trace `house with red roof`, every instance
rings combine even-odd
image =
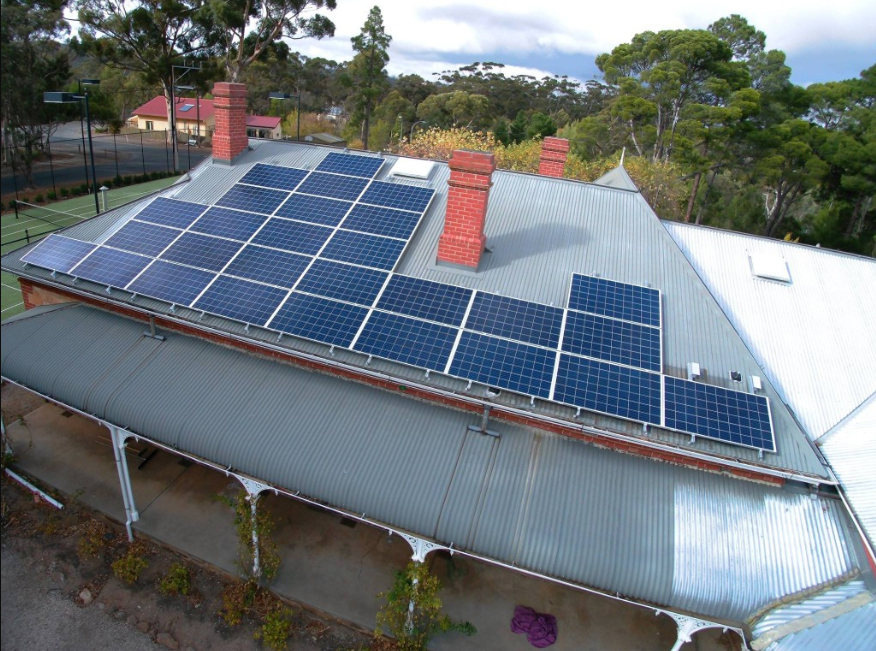
[[[175,118],[178,133],[210,140],[215,129],[215,108],[213,99],[179,97],[174,98]],[[158,95],[132,112],[131,125],[145,131],[159,131],[169,129],[167,105],[164,95]],[[253,138],[278,139],[282,138],[281,118],[268,116],[246,115],[247,135]]]

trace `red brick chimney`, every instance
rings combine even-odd
[[[213,157],[215,162],[230,164],[248,145],[245,114],[247,101],[246,84],[219,82],[214,85],[213,90],[215,113],[215,131],[213,137]]]
[[[451,173],[448,183],[449,191],[443,232],[439,239],[437,259],[441,262],[473,269],[477,269],[486,244],[484,225],[492,174],[495,169],[495,156],[491,153],[463,150],[455,150],[449,162]]]
[[[549,176],[562,178],[564,175],[564,170],[570,145],[567,139],[552,137],[547,137],[543,139],[541,151],[539,170],[539,174]]]

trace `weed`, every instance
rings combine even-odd
[[[282,651],[287,649],[288,639],[292,632],[293,626],[292,613],[288,608],[279,607],[274,611],[267,614],[262,625],[254,634],[254,638],[258,640],[262,640],[264,644],[274,651]]]
[[[167,574],[159,583],[159,591],[163,594],[168,596],[177,595],[188,595],[191,589],[191,574],[188,568],[180,563],[174,563]]]
[[[242,621],[244,616],[248,614],[250,608],[255,600],[258,591],[258,587],[254,579],[246,582],[237,582],[228,584],[222,594],[223,607],[219,614],[228,626],[238,626]]]
[[[113,572],[118,579],[127,584],[131,585],[136,582],[142,572],[148,566],[148,562],[145,557],[146,549],[140,541],[136,541],[128,547],[128,551],[121,557],[111,564]]]
[[[96,519],[92,518],[79,527],[80,538],[77,545],[77,549],[78,555],[81,560],[85,560],[96,557],[108,547],[108,534],[112,533],[106,524]]]

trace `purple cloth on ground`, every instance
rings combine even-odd
[[[521,634],[526,632],[528,641],[536,648],[544,648],[555,643],[557,638],[557,621],[555,617],[549,614],[538,613],[526,606],[516,606],[511,623],[512,632]]]

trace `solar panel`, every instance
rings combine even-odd
[[[250,212],[256,212],[264,214],[272,214],[281,203],[289,196],[287,192],[253,186],[236,184],[216,202],[216,206],[224,206]]]
[[[294,190],[298,185],[307,175],[306,170],[257,163],[254,167],[241,178],[238,182],[290,191]]]
[[[309,255],[315,255],[320,249],[333,232],[331,228],[284,219],[272,218],[265,225],[252,239],[252,243]]]
[[[80,278],[113,287],[123,288],[132,280],[151,262],[151,258],[105,247],[100,247],[71,270],[70,274]]]
[[[660,424],[660,408],[661,402],[660,375],[639,370],[561,353],[553,399],[555,401],[586,409],[637,421],[655,424]]]
[[[569,302],[569,309],[577,310],[658,327],[660,326],[660,302],[658,290],[579,274],[573,274]]]
[[[390,183],[373,181],[360,200],[363,203],[421,213],[425,211],[434,193],[433,189],[399,183]]]
[[[293,292],[272,320],[267,324],[271,329],[324,343],[345,347],[349,346],[369,311],[365,308],[318,297]]]
[[[300,281],[296,289],[300,291],[337,299],[368,306],[372,304],[387,277],[385,272],[320,259],[316,259],[310,268]]]
[[[95,249],[96,245],[55,234],[51,234],[21,258],[23,262],[54,271],[67,272],[72,268],[86,255]]]
[[[261,325],[268,320],[285,297],[288,291],[245,280],[220,275],[196,302],[194,308],[247,323]]]
[[[143,273],[125,288],[126,290],[179,305],[189,305],[203,290],[216,275],[213,273],[181,265],[155,260]]]
[[[775,443],[772,431],[769,404],[766,397],[741,392],[667,376],[665,380],[665,426],[670,429],[752,448],[775,451]]]
[[[464,327],[468,329],[553,348],[558,346],[563,313],[562,309],[498,295],[479,292],[475,297],[470,313]]]
[[[383,164],[384,160],[376,157],[356,155],[331,152],[315,169],[321,172],[327,172],[365,178],[369,179],[373,178]]]
[[[190,231],[242,241],[247,241],[268,218],[264,215],[222,208],[212,207],[190,227]]]
[[[371,315],[355,345],[354,350],[384,358],[427,369],[443,372],[451,353],[459,329],[407,317],[375,311]]]
[[[224,273],[290,289],[310,262],[310,257],[288,252],[247,244],[226,268]]]
[[[471,290],[451,285],[394,274],[390,279],[377,305],[378,308],[397,313],[414,316],[454,326],[461,325],[472,294]]]
[[[182,231],[138,221],[130,221],[104,243],[109,246],[154,257],[158,255],[183,232]]]
[[[355,201],[368,183],[367,179],[316,172],[312,172],[304,182],[298,188],[296,192],[350,201]]]
[[[136,219],[160,225],[184,229],[188,227],[195,219],[207,209],[206,205],[159,197],[136,215]]]
[[[320,253],[320,257],[335,260],[347,262],[384,270],[392,270],[399,258],[407,242],[395,239],[342,230],[338,230],[329,241],[324,250]]]
[[[351,202],[299,194],[295,193],[274,213],[278,216],[330,226],[337,226],[352,206]]]
[[[510,341],[476,333],[463,332],[449,371],[451,375],[524,394],[548,399],[550,395],[551,382],[557,353],[530,345]]]
[[[363,232],[408,240],[422,217],[422,214],[365,205],[357,204],[343,222],[343,228]]]
[[[662,370],[660,329],[633,323],[569,310],[562,345],[563,350],[581,355],[602,359],[658,372]]]
[[[186,232],[169,248],[159,258],[180,263],[213,271],[220,271],[243,245],[239,242],[194,233]]]

